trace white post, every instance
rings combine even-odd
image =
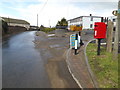
[[[77,49],[77,40],[75,40],[75,49]]]
[[[71,41],[71,36],[73,35],[70,35],[70,48],[72,48]]]
[[[77,54],[77,50],[78,38],[78,34],[76,34],[75,37],[75,56]]]
[[[81,36],[79,36],[78,34],[78,41],[80,45],[80,43]]]

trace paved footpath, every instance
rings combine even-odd
[[[83,38],[84,40],[84,45],[80,47],[82,48],[78,49],[78,54],[76,55],[74,55],[74,51],[75,53],[74,49],[69,49],[67,53],[67,60],[66,61],[69,69],[74,78],[78,83],[81,88],[95,88],[94,84],[91,77],[90,78],[90,74],[87,67],[86,60],[85,61],[86,58],[85,57],[84,50],[87,43],[90,39],[94,39],[92,38]]]

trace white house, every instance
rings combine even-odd
[[[102,18],[103,17],[97,16],[92,16],[90,13],[90,16],[82,16],[68,20],[68,29],[70,29],[70,26],[73,25],[82,26],[82,29],[94,29],[94,23],[97,22],[101,22]]]

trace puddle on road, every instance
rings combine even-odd
[[[50,45],[50,48],[57,48],[62,46],[60,45],[56,44],[54,45]]]
[[[55,34],[50,34],[47,36],[52,37],[50,36],[55,36]]]

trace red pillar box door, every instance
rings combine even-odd
[[[94,38],[99,39],[106,38],[106,24],[103,22],[97,22],[95,23],[94,32]]]

